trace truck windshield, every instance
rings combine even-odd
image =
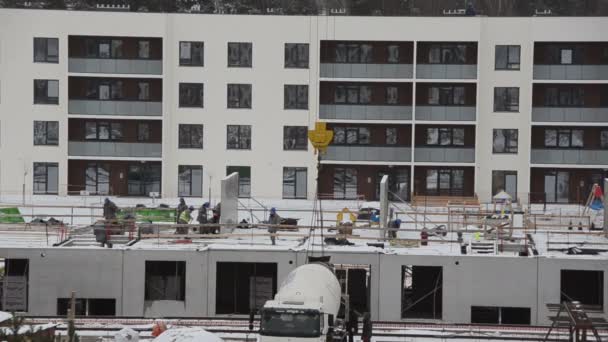
[[[321,335],[320,326],[320,316],[318,311],[310,310],[303,310],[281,309],[268,308],[262,310],[261,314],[260,331],[260,335],[267,336],[279,336],[302,337],[318,337]]]

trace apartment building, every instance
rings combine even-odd
[[[108,194],[122,196],[218,196],[220,179],[228,173],[239,172],[242,197],[301,199],[314,197],[316,190],[316,157],[305,133],[320,119],[334,132],[334,140],[322,158],[318,190],[325,198],[377,200],[379,178],[390,174],[391,197],[410,201],[413,196],[476,196],[485,201],[502,188],[522,202],[577,203],[585,199],[593,183],[608,175],[608,37],[608,19],[596,17],[530,17],[526,18],[450,17],[358,17],[161,14],[20,10],[0,9],[0,194]]]

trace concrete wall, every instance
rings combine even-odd
[[[251,195],[258,198],[280,198],[282,194],[282,168],[287,166],[308,168],[308,197],[314,193],[315,157],[310,146],[308,151],[282,151],[283,125],[302,125],[312,127],[318,113],[319,45],[320,40],[386,40],[419,42],[430,41],[457,41],[478,42],[477,80],[434,80],[478,83],[475,162],[467,164],[476,167],[475,190],[484,201],[490,198],[492,170],[514,170],[518,172],[518,195],[525,201],[529,190],[531,103],[533,49],[534,41],[607,41],[608,18],[560,18],[416,17],[264,16],[161,14],[26,10],[0,9],[0,193],[21,195],[22,183],[26,184],[26,193],[32,193],[32,162],[59,162],[60,193],[65,194],[67,182],[67,133],[68,75],[89,75],[68,73],[68,35],[85,35],[160,37],[163,42],[163,74],[158,77],[163,79],[163,197],[177,196],[177,165],[202,165],[204,170],[203,189],[206,197],[210,184],[213,197],[217,198],[220,190],[219,180],[225,175],[226,166],[251,166]],[[520,87],[520,113],[493,113],[493,88],[498,86]],[[60,122],[60,146],[32,146],[33,120],[56,120]],[[497,44],[521,45],[521,69],[517,71],[494,71],[494,51]],[[519,150],[517,154],[492,154],[492,130],[496,128],[517,128],[519,132]],[[33,37],[59,37],[59,64],[33,63]],[[179,82],[201,82],[205,84],[204,108],[178,108],[178,86]],[[204,124],[204,150],[177,149],[179,123]],[[284,43],[310,43],[310,69],[284,69]],[[33,79],[59,79],[59,105],[33,105]],[[309,84],[309,110],[283,110],[283,88],[284,84]],[[253,68],[227,68],[227,42],[251,42],[253,46]],[[228,124],[252,124],[252,150],[226,150],[226,128]],[[204,67],[179,67],[179,41],[204,41],[205,63]],[[252,83],[252,109],[227,109],[226,88],[227,83]],[[418,80],[414,74],[412,79],[383,79],[377,81],[401,81],[415,84]],[[405,122],[416,127],[414,107],[413,120]],[[417,165],[433,164],[408,162]]]
[[[261,250],[243,245],[241,250],[200,249],[168,250],[139,250],[59,248],[41,250],[28,248],[0,250],[0,258],[28,258],[30,262],[29,285],[29,313],[33,315],[55,315],[57,298],[68,298],[71,292],[76,290],[78,298],[115,298],[117,305],[116,315],[142,317],[188,317],[215,316],[217,262],[277,262],[277,287],[292,269],[306,263],[307,251]],[[594,270],[604,271],[604,312],[608,311],[608,263],[602,258],[592,259],[581,257],[513,257],[503,256],[384,254],[373,252],[352,252],[328,249],[324,254],[332,256],[332,263],[371,265],[370,312],[375,320],[401,321],[401,269],[404,265],[427,266],[441,266],[443,270],[443,306],[442,321],[454,323],[470,323],[470,306],[530,307],[532,324],[549,325],[547,304],[560,303],[560,270],[565,269]],[[145,263],[149,260],[173,260],[186,262],[186,288],[185,301],[144,301]],[[310,255],[320,256],[319,250]]]

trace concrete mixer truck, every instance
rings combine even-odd
[[[312,263],[300,266],[290,272],[280,287],[273,300],[268,300],[260,311],[260,319],[259,342],[288,342],[329,341],[345,341],[345,330],[342,323],[338,323],[337,317],[341,302],[341,286],[334,272],[328,265],[320,263]]]

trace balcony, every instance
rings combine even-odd
[[[532,107],[532,121],[535,122],[600,122],[608,122],[608,107],[595,107],[597,108],[589,107]]]
[[[416,69],[416,78],[421,79],[477,79],[477,64],[417,64]]]
[[[142,143],[120,142],[85,141],[84,141],[69,141],[68,148],[68,156],[87,157],[119,157],[142,158],[161,158],[162,154],[162,147],[161,143]]]
[[[416,120],[437,121],[476,121],[476,106],[452,106],[430,105],[418,105],[416,108]]]
[[[341,161],[351,161],[355,162],[359,161],[384,162],[411,162],[411,147],[389,146],[362,146],[358,145],[354,146],[350,146],[330,145],[327,149],[326,154],[322,155],[322,160]]]
[[[413,74],[413,64],[381,64],[349,63],[321,63],[320,68],[320,77],[325,78],[368,78],[405,79],[412,78]]]
[[[608,80],[608,65],[539,65],[535,64],[533,68],[533,78],[537,80]]]
[[[162,75],[162,60],[140,59],[117,59],[95,58],[84,58],[70,57],[68,63],[68,70],[72,73],[98,73],[123,74]]]
[[[68,110],[69,114],[88,115],[112,115],[135,116],[162,116],[162,102],[158,101],[142,101],[120,100],[108,100],[70,99],[68,105]]]
[[[357,120],[412,120],[412,106],[390,105],[353,105],[331,104],[321,104],[319,110],[319,117],[322,119]]]
[[[599,165],[608,165],[608,150],[575,149],[531,149],[531,164],[576,164]]]
[[[439,162],[462,163],[471,163],[475,162],[475,149],[472,147],[426,147],[416,147],[414,150],[414,157],[415,162]]]

